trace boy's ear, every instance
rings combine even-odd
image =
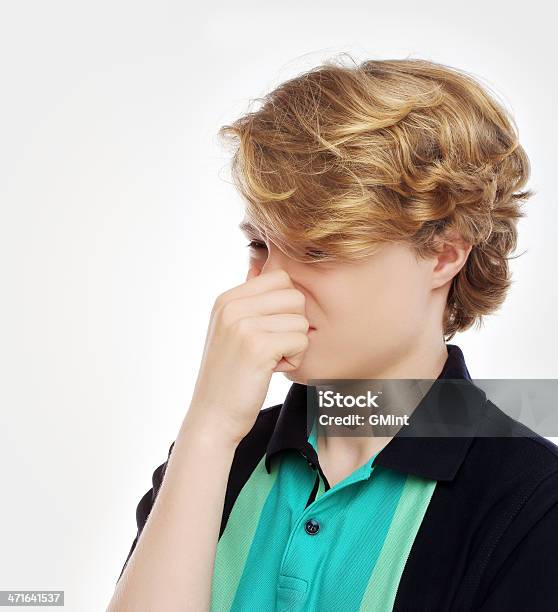
[[[438,273],[440,284],[444,284],[455,276],[465,264],[472,248],[472,246],[463,239],[455,230],[447,231],[439,238],[438,249],[438,254],[436,258],[437,263],[434,272]]]

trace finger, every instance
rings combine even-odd
[[[230,300],[227,305],[230,315],[232,319],[250,317],[280,314],[294,314],[305,315],[305,295],[297,289],[288,288],[268,291],[264,293],[253,296],[237,298]]]
[[[274,271],[256,274],[255,272],[247,273],[252,276],[245,282],[230,289],[221,294],[220,298],[225,301],[232,299],[254,295],[275,289],[294,287],[294,286],[287,272],[281,269],[278,269]]]
[[[291,332],[287,333],[279,334],[272,333],[268,335],[270,349],[274,351],[277,364],[274,371],[284,371],[276,369],[283,359],[289,365],[285,366],[287,370],[296,368],[300,365],[309,345],[309,340],[307,335],[299,332]]]
[[[307,333],[309,328],[309,320],[304,316],[299,314],[285,313],[263,316],[249,317],[258,331],[273,332],[279,333],[284,332],[298,332]]]

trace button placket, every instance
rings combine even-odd
[[[300,455],[305,459],[308,465],[309,466],[310,466],[312,470],[316,471],[317,469],[317,467],[312,461],[304,452],[303,450],[299,450]]]

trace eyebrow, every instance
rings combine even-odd
[[[238,226],[241,231],[247,234],[255,234],[259,235],[260,233],[256,227],[248,221],[243,220]]]

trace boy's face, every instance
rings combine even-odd
[[[280,268],[288,272],[295,287],[306,295],[306,317],[315,330],[310,332],[308,349],[299,368],[284,375],[292,381],[307,384],[308,379],[347,378],[389,378],[391,367],[401,361],[411,349],[429,342],[430,337],[442,339],[442,318],[450,281],[440,284],[443,280],[435,270],[441,267],[436,258],[420,260],[416,258],[410,247],[401,244],[387,243],[365,261],[350,263],[321,262],[308,264],[295,261],[279,250],[276,245],[259,237],[250,236],[265,246],[255,249],[251,247],[249,267],[259,275]]]

